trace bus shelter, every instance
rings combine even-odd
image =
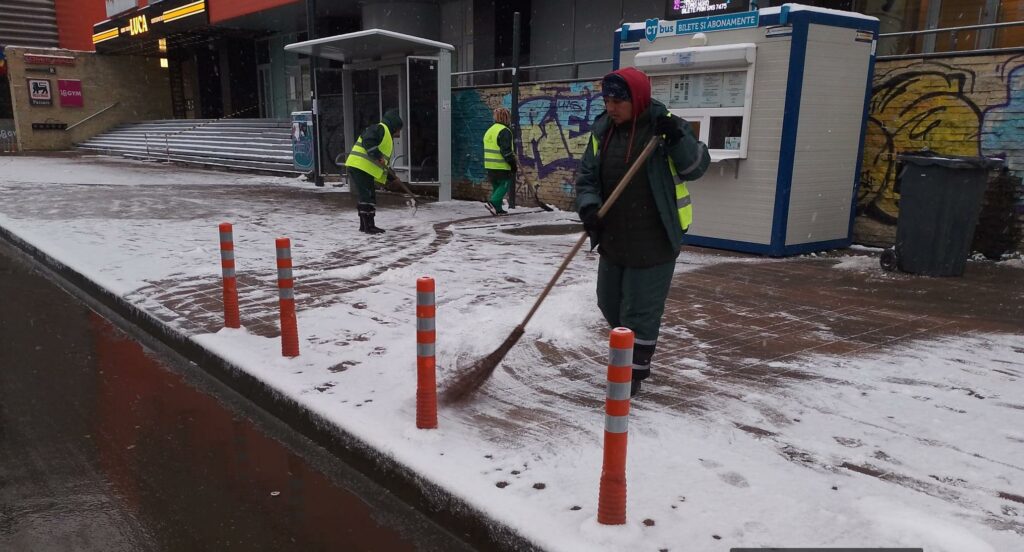
[[[400,178],[413,185],[438,187],[439,201],[451,200],[451,55],[454,49],[451,45],[410,35],[379,29],[360,31],[285,45],[285,51],[341,62],[344,153],[350,150],[362,129],[379,121],[382,114],[390,108],[399,108],[404,124],[401,137],[395,141],[391,166]]]

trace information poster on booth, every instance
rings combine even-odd
[[[742,107],[745,101],[747,71],[736,71],[734,72],[717,72],[660,76],[652,77],[652,95],[671,109]]]

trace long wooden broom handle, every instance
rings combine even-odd
[[[611,194],[598,211],[598,217],[603,218],[614,202],[618,199],[634,176],[661,141],[660,137],[655,134],[649,141],[625,174],[620,180]],[[567,267],[586,241],[588,235],[585,230],[570,251],[566,256],[557,270],[517,329],[524,329],[527,324]]]

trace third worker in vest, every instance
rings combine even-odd
[[[483,139],[484,162],[492,187],[492,193],[487,203],[493,208],[493,213],[499,215],[508,213],[503,208],[503,200],[506,194],[511,187],[518,169],[516,157],[513,147],[513,134],[509,127],[510,121],[510,113],[508,109],[498,108],[493,111],[494,123],[486,132]]]
[[[358,194],[357,208],[360,221],[360,231],[371,234],[379,234],[385,231],[375,226],[376,198],[375,183],[383,186],[387,179],[394,141],[400,137],[403,124],[398,109],[390,109],[384,113],[380,123],[367,127],[360,135],[345,162]]]
[[[597,282],[598,307],[611,327],[627,327],[635,333],[631,396],[640,391],[640,382],[648,377],[677,257],[681,249],[683,237],[692,219],[692,209],[686,183],[703,175],[711,162],[707,147],[696,139],[687,122],[669,113],[664,104],[652,99],[650,81],[644,73],[634,68],[625,68],[606,75],[601,83],[606,109],[594,122],[590,141],[583,156],[576,181],[576,209],[600,255]],[[664,138],[603,218],[597,218],[598,210],[649,140],[656,133]]]

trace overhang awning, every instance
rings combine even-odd
[[[369,29],[361,31],[290,44],[285,46],[286,51],[348,63],[375,60],[395,55],[414,55],[435,53],[439,50],[455,51],[453,45],[381,29]]]

